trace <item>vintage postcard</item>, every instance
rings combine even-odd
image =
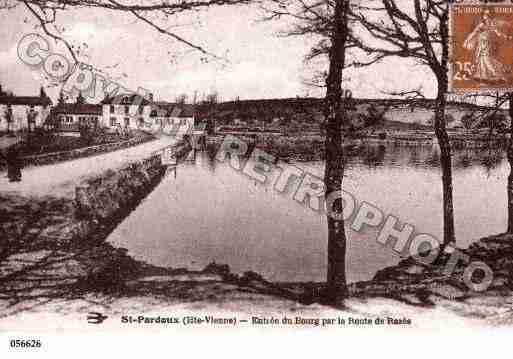
[[[410,0],[228,0],[136,0],[126,1],[6,0],[0,2],[0,284],[0,338],[7,353],[44,351],[45,336],[78,333],[150,337],[159,333],[224,333],[248,331],[298,332],[316,334],[366,332],[379,337],[381,333],[483,333],[491,329],[513,333],[513,93],[513,5],[509,2]]]

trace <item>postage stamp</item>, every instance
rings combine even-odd
[[[513,4],[509,3],[498,4],[476,4],[469,1],[451,4],[450,15],[451,20],[450,27],[451,38],[450,47],[450,62],[449,81],[450,89],[455,92],[511,91],[513,87]]]

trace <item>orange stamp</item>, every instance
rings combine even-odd
[[[451,35],[450,50],[449,83],[451,91],[458,92],[513,91],[513,4],[505,3],[498,5],[484,5],[462,1],[451,5],[450,11],[450,31]]]

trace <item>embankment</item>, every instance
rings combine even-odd
[[[433,263],[425,264],[411,257],[403,260],[394,266],[378,271],[371,281],[356,283],[350,287],[352,295],[363,297],[389,297],[401,300],[410,304],[421,305],[429,305],[439,298],[462,301],[482,296],[503,296],[510,295],[513,288],[513,235],[505,233],[482,238],[465,249],[459,249],[458,255],[445,253],[439,256]],[[470,262],[479,263],[485,263],[492,271],[491,276],[486,277],[484,272],[478,269],[471,272]],[[478,285],[489,278],[489,284],[477,290],[471,290],[468,285],[470,280]]]
[[[111,170],[92,178],[86,179],[76,187],[76,195],[74,199],[58,198],[48,196],[41,198],[29,198],[13,195],[0,195],[0,237],[2,241],[0,253],[0,298],[9,302],[33,298],[35,293],[40,297],[47,298],[72,297],[86,291],[112,290],[122,285],[123,281],[144,273],[163,273],[159,269],[134,260],[126,254],[125,249],[117,249],[104,242],[107,236],[153,189],[161,181],[167,169],[162,165],[159,153],[147,159],[131,163],[115,171]],[[190,150],[190,145],[182,143],[176,146],[177,158],[183,158]]]

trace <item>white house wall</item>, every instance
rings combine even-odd
[[[129,117],[129,129],[143,129],[154,132],[162,131],[173,135],[180,136],[192,131],[194,127],[194,117],[151,117],[152,106],[149,105],[143,106],[142,114],[139,113],[139,106],[135,105],[114,105],[114,113],[110,113],[110,104],[104,104],[102,107],[102,117],[101,122],[104,127],[111,128],[125,128],[124,118]],[[111,117],[115,117],[116,121],[116,125],[111,125]],[[142,128],[139,124],[139,119],[142,118],[144,122],[144,126]],[[128,115],[125,112],[125,106],[129,106]]]
[[[26,105],[12,105],[13,119],[12,124],[11,122],[10,130],[17,131],[28,128],[28,124],[27,113],[30,109],[30,106]],[[44,122],[48,116],[50,112],[50,106],[45,106],[37,105],[32,108],[36,111],[37,115],[35,119],[35,127],[41,127]],[[7,131],[7,121],[5,115],[8,106],[4,104],[0,104],[0,131]]]
[[[135,105],[122,105],[114,104],[114,113],[110,112],[110,104],[106,104],[102,106],[102,123],[103,127],[114,128],[118,125],[124,128],[125,124],[125,118],[128,117],[129,119],[129,128],[134,129],[138,129],[138,122],[139,118],[143,118],[144,122],[148,123],[152,122],[150,118],[151,108],[149,105],[143,106],[142,114],[139,113],[139,106]],[[111,125],[111,119],[113,116],[116,120],[116,125]],[[129,108],[128,114],[125,113],[125,106],[128,106]]]

